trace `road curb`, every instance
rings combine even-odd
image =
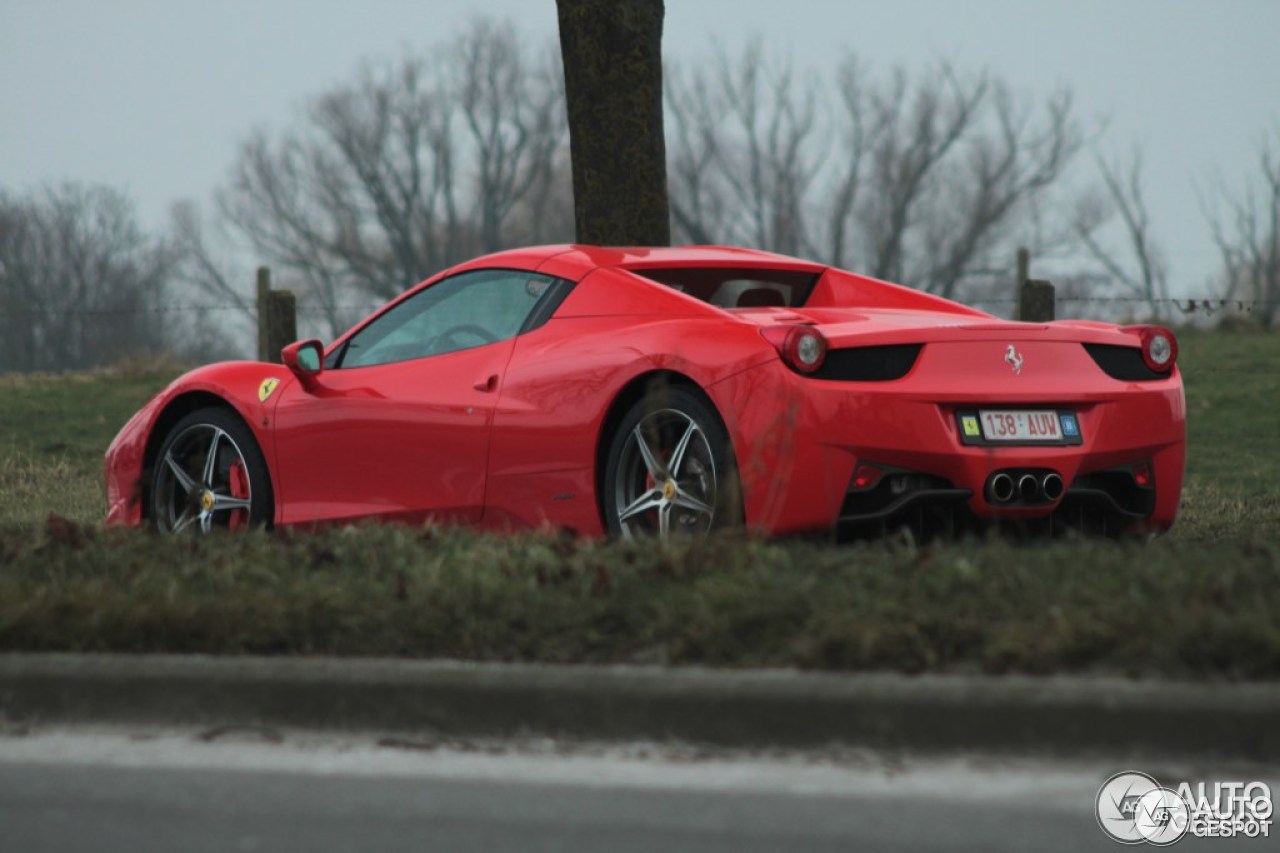
[[[426,737],[546,736],[598,740],[674,740],[737,747],[817,747],[834,744],[903,751],[1021,753],[1058,755],[1127,754],[1164,758],[1210,756],[1259,761],[1280,761],[1280,684],[1151,682],[1113,678],[852,674],[616,666],[557,666],[367,659],[39,654],[0,654],[0,718],[11,724],[125,724],[292,727],[333,731],[374,731]]]

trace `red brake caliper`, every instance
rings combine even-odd
[[[243,461],[238,460],[231,465],[228,474],[230,495],[235,498],[244,499],[249,498],[248,477]],[[231,512],[228,521],[229,530],[235,530],[246,524],[248,520],[248,511],[243,509],[236,509]]]

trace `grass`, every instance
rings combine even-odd
[[[1226,333],[1191,331],[1180,334],[1179,362],[1183,369],[1187,400],[1188,430],[1187,478],[1193,488],[1212,488],[1223,493],[1250,497],[1280,494],[1280,335],[1257,332]]]
[[[726,666],[790,665],[813,668],[1002,672],[1100,671],[1162,676],[1275,678],[1280,671],[1280,335],[1189,332],[1180,337],[1189,413],[1188,465],[1182,513],[1172,533],[1148,544],[1080,540],[1021,546],[999,541],[948,543],[922,548],[902,539],[849,547],[720,539],[671,546],[566,540],[538,535],[492,537],[435,529],[356,528],[309,535],[282,533],[173,542],[140,532],[101,529],[100,453],[129,414],[172,377],[172,370],[114,371],[82,376],[0,377],[0,649],[432,656],[493,660],[690,663]]]
[[[134,366],[88,373],[44,375],[0,375],[0,519],[0,526],[41,523],[50,512],[84,523],[96,522],[105,515],[102,479],[102,458],[107,445],[127,419],[181,370],[174,365]]]
[[[0,535],[0,553],[10,565],[0,576],[0,649],[411,656],[556,663],[607,662],[1001,673],[1101,672],[1182,677],[1275,678],[1280,670],[1280,548],[1273,542],[1185,545],[1166,540],[1147,545],[1090,541],[1021,547],[1004,542],[917,547],[901,542],[836,549],[810,543],[772,543],[732,538],[671,545],[578,541],[535,535],[488,537],[461,531],[385,527],[303,534],[220,536],[177,543],[57,521],[43,531],[23,530]]]

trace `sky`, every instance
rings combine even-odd
[[[254,129],[289,127],[308,98],[352,77],[363,62],[439,47],[477,15],[509,20],[530,39],[552,41],[557,32],[554,0],[0,0],[0,189],[18,193],[64,179],[104,183],[123,189],[136,200],[145,226],[163,228],[171,203],[186,197],[205,203],[228,176],[240,142]],[[1060,86],[1070,88],[1085,128],[1106,128],[1098,143],[1103,157],[1123,156],[1140,146],[1146,163],[1147,194],[1156,238],[1164,245],[1175,295],[1204,294],[1217,259],[1196,193],[1219,179],[1242,188],[1266,133],[1280,126],[1280,0],[666,0],[664,57],[690,64],[761,37],[770,55],[790,56],[798,68],[818,71],[853,50],[871,70],[918,69],[945,58],[963,71],[989,70],[1029,98],[1042,100]]]

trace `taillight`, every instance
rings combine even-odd
[[[1139,333],[1143,361],[1152,372],[1163,373],[1170,371],[1176,362],[1177,354],[1177,342],[1172,332],[1165,328],[1156,326],[1144,326],[1132,328]]]
[[[762,335],[777,348],[784,362],[795,371],[804,374],[811,374],[820,368],[825,360],[828,347],[826,339],[815,327],[808,325],[769,326],[761,330]]]

